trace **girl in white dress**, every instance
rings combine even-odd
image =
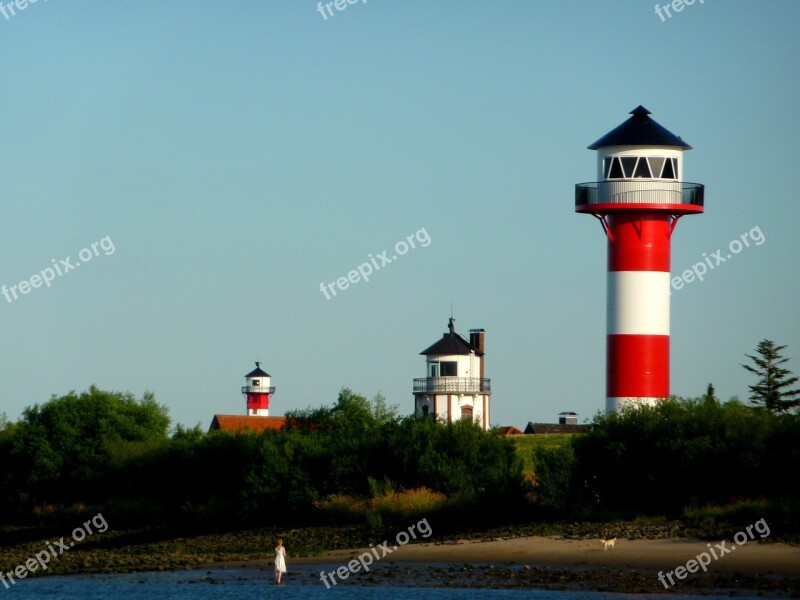
[[[286,551],[283,545],[282,539],[278,539],[275,549],[276,554],[275,559],[275,580],[277,584],[281,584],[282,575],[287,572],[285,559],[286,555]]]

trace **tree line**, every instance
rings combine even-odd
[[[573,436],[563,448],[534,450],[534,474],[526,474],[512,441],[465,421],[443,424],[429,418],[399,417],[380,394],[371,400],[344,388],[333,405],[289,413],[284,430],[236,434],[170,427],[169,411],[147,392],[140,400],[126,393],[90,389],[79,394],[73,392],[27,408],[17,423],[0,419],[0,514],[4,523],[37,523],[79,510],[101,511],[117,527],[173,526],[186,527],[305,523],[327,518],[318,508],[329,499],[371,498],[391,490],[428,490],[432,498],[445,497],[447,518],[465,527],[500,520],[558,517],[583,518],[607,514],[680,514],[689,507],[761,498],[797,504],[800,494],[795,475],[800,469],[800,416],[796,412],[798,390],[789,389],[797,379],[783,366],[782,347],[764,339],[752,360],[760,380],[751,389],[751,407],[737,401],[719,402],[711,385],[704,396],[689,400],[674,398],[653,407],[641,407],[618,414],[596,415],[590,433]]]
[[[91,506],[100,511],[116,526],[227,525],[308,522],[317,518],[316,503],[334,494],[360,496],[373,494],[376,481],[391,489],[425,488],[459,500],[462,507],[500,498],[523,498],[522,465],[512,445],[468,422],[440,425],[429,419],[399,418],[380,396],[371,401],[344,388],[334,405],[287,414],[287,427],[279,431],[230,433],[178,427],[170,435],[167,409],[147,393],[140,401],[128,394],[91,389],[78,395],[73,393],[27,409],[19,422],[5,425],[0,433],[0,460],[5,465],[1,475],[0,514],[17,521],[31,520],[57,508]]]

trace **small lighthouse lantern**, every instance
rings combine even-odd
[[[260,362],[256,362],[256,368],[245,375],[247,385],[242,388],[242,393],[246,398],[248,416],[269,416],[269,406],[270,396],[275,393],[275,387],[271,385],[271,379],[269,374],[260,368]]]
[[[670,265],[671,237],[679,218],[704,212],[704,185],[683,182],[683,154],[692,147],[652,119],[648,110],[640,105],[632,111],[629,119],[590,145],[589,149],[597,151],[597,181],[577,184],[575,191],[575,211],[597,217],[607,238],[606,407],[607,412],[618,411],[629,405],[644,404],[652,405],[669,396],[670,288]]]

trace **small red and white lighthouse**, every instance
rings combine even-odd
[[[256,362],[256,368],[245,376],[247,385],[242,388],[242,393],[246,396],[248,416],[269,416],[269,406],[270,396],[275,393],[275,387],[271,385],[271,380],[270,375],[260,368],[260,362]]]
[[[692,147],[652,119],[648,110],[640,105],[630,113],[632,117],[591,145],[588,149],[597,150],[597,182],[576,184],[576,212],[590,214],[599,219],[608,240],[607,287],[606,409],[610,413],[632,404],[653,404],[669,396],[670,278],[670,240],[678,220],[685,214],[703,213],[704,188],[702,184],[682,182],[683,152]]]

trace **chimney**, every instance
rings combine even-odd
[[[485,329],[471,329],[469,332],[469,339],[470,345],[474,347],[480,354],[480,378],[484,380],[484,343]]]

